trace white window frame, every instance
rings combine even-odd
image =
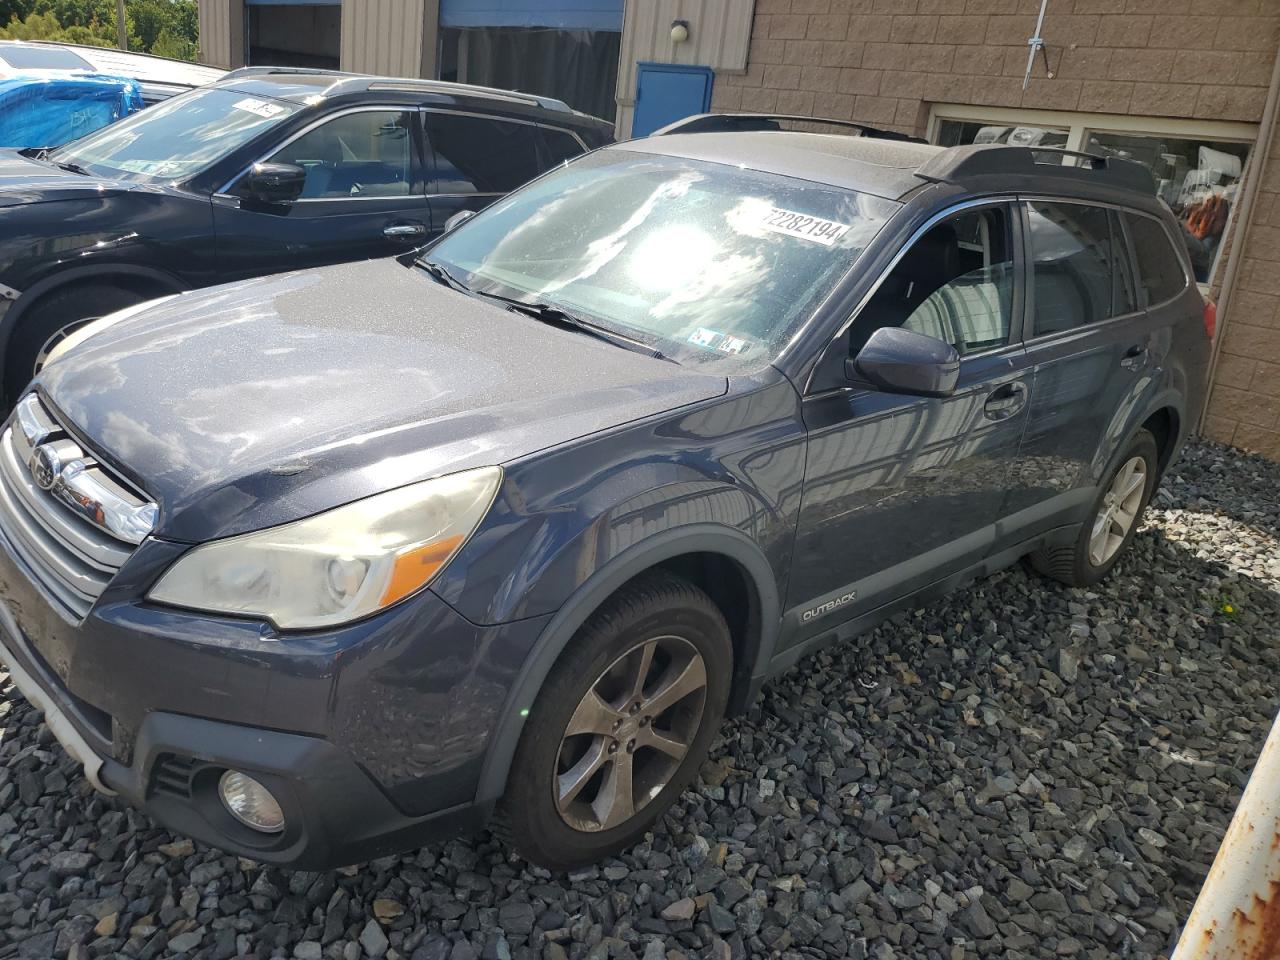
[[[1258,148],[1258,124],[1231,121],[1134,116],[1130,115],[982,106],[946,103],[932,105],[927,131],[928,143],[937,143],[941,121],[955,121],[1006,126],[1032,126],[1068,130],[1066,150],[1084,152],[1088,136],[1092,132],[1145,136],[1164,136],[1181,139],[1239,143],[1248,145],[1250,161]],[[1209,283],[1198,284],[1206,291],[1223,268],[1238,205],[1233,203],[1220,245],[1208,274]],[[1241,177],[1241,185],[1250,170],[1247,162]]]
[[[936,143],[941,120],[947,120],[1009,126],[1038,126],[1069,130],[1066,150],[1083,151],[1088,132],[1100,132],[1147,136],[1165,136],[1186,139],[1244,143],[1250,145],[1250,156],[1257,147],[1257,125],[1243,122],[1133,116],[1114,114],[993,107],[940,103],[932,106],[926,139],[931,143]]]

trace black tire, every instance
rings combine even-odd
[[[1039,573],[1072,586],[1085,587],[1096,584],[1108,574],[1128,548],[1141,523],[1142,517],[1158,482],[1159,451],[1155,438],[1148,430],[1140,429],[1108,472],[1074,543],[1067,545],[1043,548],[1027,557],[1030,566]],[[1104,562],[1096,565],[1090,556],[1090,544],[1095,520],[1104,508],[1108,492],[1122,468],[1136,456],[1145,461],[1145,482],[1137,514],[1120,544]]]
[[[11,408],[35,374],[36,361],[46,343],[59,332],[72,325],[81,323],[136,304],[148,298],[141,293],[108,283],[79,284],[49,293],[25,312],[8,345],[5,362],[3,395]]]
[[[609,600],[579,630],[549,674],[525,724],[509,774],[506,792],[494,814],[493,831],[531,862],[555,871],[592,864],[637,842],[694,778],[724,715],[733,667],[733,652],[728,627],[721,612],[705,593],[679,576],[657,570],[631,581]],[[691,722],[687,751],[660,791],[617,826],[589,831],[569,825],[558,808],[556,788],[562,741],[579,705],[619,660],[652,638],[665,637],[687,641],[701,657],[707,679],[700,718]]]

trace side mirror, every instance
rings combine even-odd
[[[299,165],[283,163],[261,162],[254,165],[246,176],[246,190],[252,198],[264,203],[281,204],[296,201],[303,191],[308,171]]]
[[[928,397],[943,397],[951,395],[956,387],[961,359],[953,346],[935,338],[901,328],[882,327],[874,332],[856,357],[846,360],[846,375],[851,379],[864,380],[887,392]]]
[[[446,221],[444,227],[445,233],[450,232],[468,220],[476,215],[476,211],[470,210],[461,210],[450,216]]]

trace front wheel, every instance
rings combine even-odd
[[[703,591],[675,575],[662,572],[644,575],[626,586],[584,625],[554,667],[527,720],[508,779],[507,791],[495,815],[495,830],[530,861],[551,869],[574,869],[620,851],[640,839],[691,780],[703,760],[726,707],[733,661],[729,630],[720,611]]]
[[[1089,516],[1074,544],[1043,548],[1030,556],[1030,563],[1038,572],[1073,586],[1091,586],[1104,578],[1114,566],[1135,535],[1143,513],[1155,489],[1158,466],[1158,449],[1154,436],[1145,429],[1138,431],[1102,485]]]

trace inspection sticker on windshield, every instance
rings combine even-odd
[[[233,104],[234,108],[255,114],[264,118],[271,119],[283,112],[285,108],[281,105],[271,103],[250,97],[242,99]]]
[[[715,350],[722,353],[737,355],[745,353],[752,349],[754,344],[747,339],[698,326],[688,337],[688,341],[695,345]]]
[[[851,225],[783,209],[772,207],[762,216],[761,225],[767,230],[830,246],[839,240],[851,229]]]

